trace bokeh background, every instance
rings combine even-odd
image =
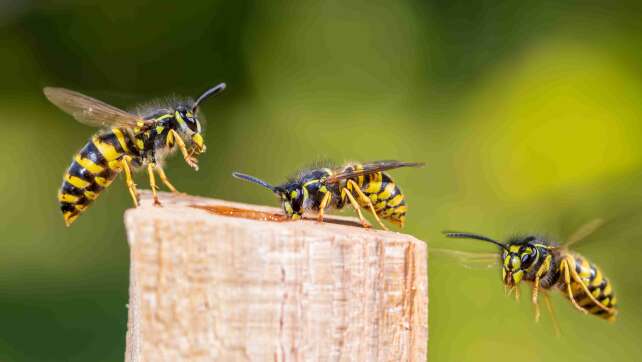
[[[298,168],[319,159],[350,160],[397,159],[428,162],[428,168],[394,171],[395,177],[408,196],[410,208],[406,231],[429,243],[431,247],[475,251],[495,250],[487,244],[443,239],[442,229],[463,229],[502,238],[517,232],[539,232],[561,240],[583,223],[599,216],[613,221],[576,248],[599,265],[612,280],[621,305],[620,318],[614,325],[576,312],[559,294],[552,297],[564,335],[557,339],[547,314],[535,325],[528,297],[517,303],[504,295],[498,269],[467,269],[448,256],[433,254],[430,261],[430,360],[435,361],[634,361],[641,355],[642,315],[642,219],[637,211],[642,205],[642,46],[642,5],[634,1],[607,5],[602,1],[483,1],[475,4],[437,1],[213,1],[191,2],[58,0],[48,2],[0,1],[0,110],[2,137],[0,148],[0,361],[114,361],[123,360],[128,278],[128,250],[122,220],[123,211],[131,205],[125,186],[118,180],[70,229],[65,228],[55,198],[62,174],[73,156],[94,130],[77,123],[47,102],[40,91],[46,85],[75,89],[124,108],[171,93],[195,96],[211,85],[225,80],[228,90],[201,108],[208,119],[206,141],[209,151],[200,158],[201,170],[196,174],[177,156],[169,161],[167,171],[176,186],[190,193],[246,202],[276,205],[273,194],[230,178],[233,169],[256,174],[276,184]]]

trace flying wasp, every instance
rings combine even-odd
[[[499,256],[495,253],[482,254],[451,251],[470,260],[485,261],[493,261],[502,265],[502,277],[504,285],[511,291],[515,288],[516,298],[519,294],[518,286],[523,281],[532,282],[531,300],[535,308],[535,319],[538,320],[540,315],[538,303],[539,290],[547,291],[556,288],[569,300],[576,309],[586,314],[591,314],[613,322],[617,314],[617,301],[614,295],[611,284],[598,267],[579,254],[570,250],[570,246],[583,239],[602,224],[602,219],[596,219],[580,228],[561,245],[539,236],[529,235],[514,237],[503,243],[482,235],[463,232],[444,232],[447,237],[479,240],[493,244],[499,247]],[[543,293],[545,302],[553,318],[552,307],[546,293]]]
[[[43,91],[48,100],[81,123],[105,129],[94,135],[76,155],[64,176],[58,197],[65,224],[69,227],[75,220],[99,195],[115,178],[123,170],[125,174],[125,181],[135,206],[138,206],[139,197],[132,176],[132,169],[136,169],[146,167],[155,205],[161,205],[156,192],[157,188],[154,171],[157,172],[161,180],[173,193],[177,189],[171,184],[162,168],[163,159],[178,147],[188,165],[198,171],[197,156],[205,151],[206,147],[203,142],[201,123],[197,115],[198,108],[205,99],[225,89],[225,84],[221,83],[207,90],[195,100],[174,101],[170,104],[150,108],[134,113],[127,112],[77,92],[62,88],[46,87]]]
[[[318,220],[323,221],[324,213],[327,208],[341,209],[349,202],[356,211],[361,223],[365,228],[370,226],[362,214],[361,207],[367,207],[372,213],[378,223],[383,229],[388,230],[381,220],[386,219],[400,227],[404,226],[407,207],[404,195],[389,175],[383,171],[404,167],[423,167],[423,163],[393,161],[375,161],[370,163],[350,163],[338,168],[325,167],[309,169],[301,172],[296,176],[285,183],[277,186],[273,186],[262,180],[255,177],[237,172],[232,173],[234,177],[261,185],[274,193],[280,198],[283,210],[290,219],[300,219],[306,210],[317,211]]]

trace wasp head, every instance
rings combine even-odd
[[[536,237],[529,236],[515,239],[508,242],[502,253],[502,277],[504,282],[507,286],[512,287],[520,283],[525,274],[529,273],[540,258],[541,252],[540,247],[536,242]]]
[[[205,147],[202,135],[202,128],[197,116],[192,110],[184,106],[178,106],[175,111],[176,129],[183,140],[189,148],[193,149],[196,153],[201,153],[205,151]]]
[[[276,194],[280,197],[281,201],[281,205],[285,213],[289,218],[294,219],[300,219],[302,216],[304,210],[303,205],[305,199],[303,190],[300,184],[295,183],[291,183],[284,186],[276,187],[275,190]]]
[[[233,176],[236,178],[254,183],[262,186],[273,192],[275,194],[280,198],[282,207],[285,213],[289,218],[296,219],[301,218],[304,210],[303,205],[305,198],[302,186],[299,183],[291,182],[281,186],[273,186],[266,182],[253,176],[248,175],[234,171]]]
[[[225,83],[220,83],[201,94],[194,103],[188,106],[186,105],[181,105],[176,108],[175,117],[177,124],[177,129],[181,137],[195,152],[200,153],[204,152],[206,148],[202,136],[202,127],[197,115],[199,106],[205,99],[222,91],[226,87]]]

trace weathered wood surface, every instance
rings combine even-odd
[[[360,228],[352,218],[329,217],[326,224],[310,220],[296,221],[264,221],[216,214],[191,205],[228,206],[281,214],[279,209],[181,195],[161,194],[162,208],[152,206],[149,194],[144,191],[141,207],[126,211],[125,220],[131,251],[130,292],[126,361],[427,361],[428,315],[427,255],[425,243],[405,234]]]

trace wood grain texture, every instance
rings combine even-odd
[[[194,206],[222,206],[281,214],[277,209],[181,195],[161,194],[162,208],[152,206],[148,192],[143,194],[142,206],[126,211],[125,220],[131,251],[130,292],[126,361],[426,361],[428,332],[427,259],[425,243],[405,234],[360,228],[353,218],[330,217],[330,222],[321,224],[314,221],[267,221],[219,215]]]

